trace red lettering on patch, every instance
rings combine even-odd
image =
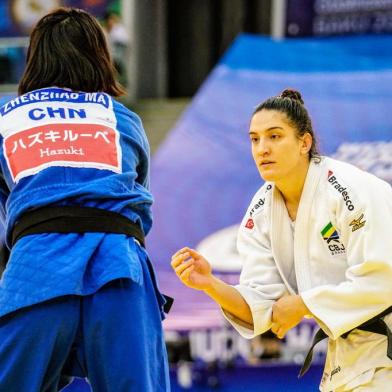
[[[245,227],[249,229],[253,229],[254,225],[254,222],[252,218],[249,218],[245,226]]]
[[[333,173],[330,169],[328,172],[328,178],[331,177],[331,176]]]
[[[121,153],[119,143],[119,135],[117,131],[104,125],[94,124],[47,124],[18,132],[4,138],[4,154],[13,180],[17,182],[22,178],[36,173],[48,167],[57,166],[85,167],[111,170],[115,172],[121,172]]]

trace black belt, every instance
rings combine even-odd
[[[66,206],[59,207],[44,207],[24,213],[17,221],[13,229],[11,236],[11,245],[12,247],[18,240],[27,235],[48,233],[80,233],[93,232],[123,234],[133,237],[144,247],[145,245],[144,234],[140,226],[119,213],[92,207]],[[173,298],[164,295],[166,302],[164,306],[164,311],[168,314],[173,302]]]
[[[387,355],[392,361],[392,332],[388,326],[382,318],[388,314],[392,312],[392,307],[389,307],[388,309],[357,327],[343,334],[342,337],[346,339],[349,333],[356,329],[379,334],[387,336]],[[311,364],[313,355],[313,350],[316,344],[325,339],[329,336],[320,328],[316,333],[313,340],[312,344],[306,356],[298,377],[302,377],[308,370]]]
[[[60,207],[45,207],[26,212],[18,219],[12,232],[11,241],[12,246],[21,238],[27,235],[49,233],[77,233],[96,232],[122,234],[126,234],[135,238],[144,246],[144,234],[140,226],[119,213],[91,207],[65,206]]]

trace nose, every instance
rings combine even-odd
[[[259,156],[265,156],[269,155],[270,151],[270,146],[268,142],[262,138],[261,138],[256,148],[256,154]]]

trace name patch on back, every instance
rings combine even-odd
[[[11,134],[4,138],[4,153],[13,181],[17,182],[22,178],[36,173],[48,167],[59,166],[105,169],[121,173],[121,151],[118,131],[105,125],[93,124],[66,124],[58,123],[44,125],[27,129]]]

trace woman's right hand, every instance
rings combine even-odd
[[[203,291],[221,307],[239,319],[250,325],[251,329],[253,324],[253,317],[248,304],[237,289],[214,276],[210,264],[204,257],[194,250],[186,247],[173,254],[172,258],[171,265],[182,283],[191,288]]]
[[[177,275],[182,282],[182,283],[191,288],[199,290],[205,290],[210,288],[213,282],[213,278],[211,267],[208,261],[204,257],[194,250],[187,247],[185,247],[176,252],[172,257],[171,261],[171,265]]]

